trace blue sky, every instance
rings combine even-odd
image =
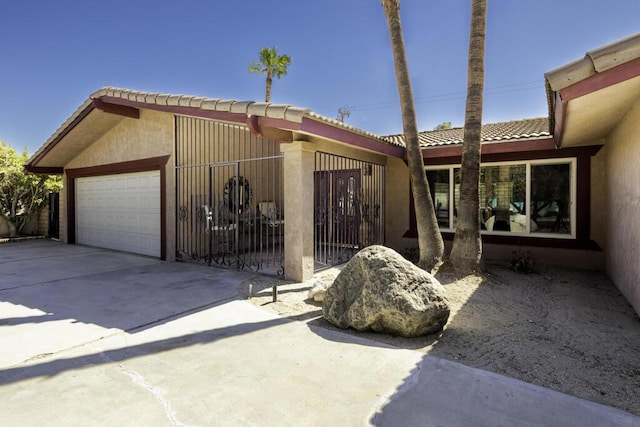
[[[92,92],[106,85],[145,91],[258,101],[264,98],[264,77],[247,72],[249,63],[257,59],[260,46],[274,46],[293,57],[288,76],[274,82],[272,101],[305,107],[334,119],[340,106],[350,106],[349,124],[382,135],[403,132],[388,32],[380,0],[282,0],[208,1],[124,0],[96,1],[58,0],[54,2],[5,0],[0,8],[0,139],[21,151],[25,146],[32,154]],[[547,115],[543,73],[585,56],[585,52],[640,31],[640,0],[488,0],[484,123]],[[471,0],[401,0],[401,14],[420,130],[428,130],[445,121],[463,126],[469,22]]]

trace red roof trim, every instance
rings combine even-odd
[[[342,129],[313,119],[305,117],[301,124],[300,131],[321,136],[341,142],[347,143],[354,146],[366,149],[379,153],[398,158],[404,158],[405,154],[404,148],[394,146],[381,141],[376,138],[352,132],[346,129]]]
[[[494,143],[489,142],[483,143],[481,147],[482,155],[508,153],[528,152],[537,151],[543,151],[556,149],[555,141],[551,138],[537,139],[514,141]],[[462,155],[462,144],[454,146],[432,147],[422,148],[423,159],[434,159],[441,158],[458,157]]]
[[[301,128],[301,124],[285,120],[286,119],[278,119],[260,116],[258,116],[259,123],[260,127],[267,127],[280,129],[284,130],[299,131]],[[255,117],[254,115],[250,117]]]
[[[129,106],[122,105],[106,102],[101,99],[93,99],[92,102],[95,107],[100,110],[107,113],[113,114],[135,119],[139,119],[139,109]]]
[[[574,99],[587,95],[602,89],[622,82],[640,76],[640,58],[628,62],[605,71],[597,73],[559,91],[563,102],[567,102]]]
[[[597,73],[561,90],[556,93],[554,117],[555,121],[554,132],[554,140],[559,148],[562,143],[565,127],[567,107],[570,101],[631,79],[640,76],[640,58],[636,59],[610,69]]]
[[[24,164],[24,170],[29,173],[38,174],[42,174],[53,175],[62,174],[65,170],[61,167],[35,167],[28,164]]]
[[[560,93],[556,93],[555,99],[556,97],[555,103],[556,107],[554,113],[554,136],[553,136],[556,146],[560,147],[564,131],[564,126],[566,118],[566,114],[568,101],[563,101]]]
[[[246,124],[246,114],[233,113],[221,111],[207,110],[195,107],[187,107],[164,105],[133,101],[115,97],[101,97],[100,100],[112,104],[159,111],[182,115],[205,118],[238,123]]]

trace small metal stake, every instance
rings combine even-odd
[[[249,294],[248,298],[251,299],[253,294],[252,293],[252,289],[253,285],[251,284],[249,284]]]
[[[273,299],[272,299],[274,303],[277,302],[277,285],[274,285],[272,289],[272,295]]]

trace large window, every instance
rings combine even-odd
[[[490,163],[481,166],[479,192],[480,198],[480,220],[483,233],[498,234],[521,234],[550,237],[575,237],[575,159],[561,159],[557,160],[503,163]],[[455,222],[460,194],[460,166],[427,168],[427,174],[439,224],[442,230],[455,230]]]

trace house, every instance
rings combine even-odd
[[[36,173],[63,173],[65,189],[60,202],[60,239],[65,242],[100,246],[149,255],[168,260],[181,260],[275,272],[293,280],[309,279],[315,269],[345,260],[364,245],[382,243],[400,250],[416,246],[416,230],[402,135],[378,136],[298,107],[145,92],[105,87],[92,94],[31,158],[25,168]],[[550,117],[483,125],[482,137],[481,210],[485,257],[510,258],[515,249],[540,254],[546,262],[606,270],[636,310],[640,312],[640,222],[632,209],[640,205],[636,163],[640,158],[640,103],[640,34],[588,53],[585,58],[546,74]],[[450,243],[454,234],[459,183],[462,129],[421,132],[420,140],[439,222],[445,240]]]
[[[62,241],[118,249],[170,260],[178,259],[285,273],[287,277],[298,280],[310,277],[317,266],[338,262],[350,255],[360,244],[384,243],[385,166],[389,156],[401,159],[405,150],[374,135],[317,115],[308,110],[291,106],[139,92],[105,87],[91,95],[30,159],[26,167],[31,172],[64,174],[64,190],[60,202],[60,237]]]

